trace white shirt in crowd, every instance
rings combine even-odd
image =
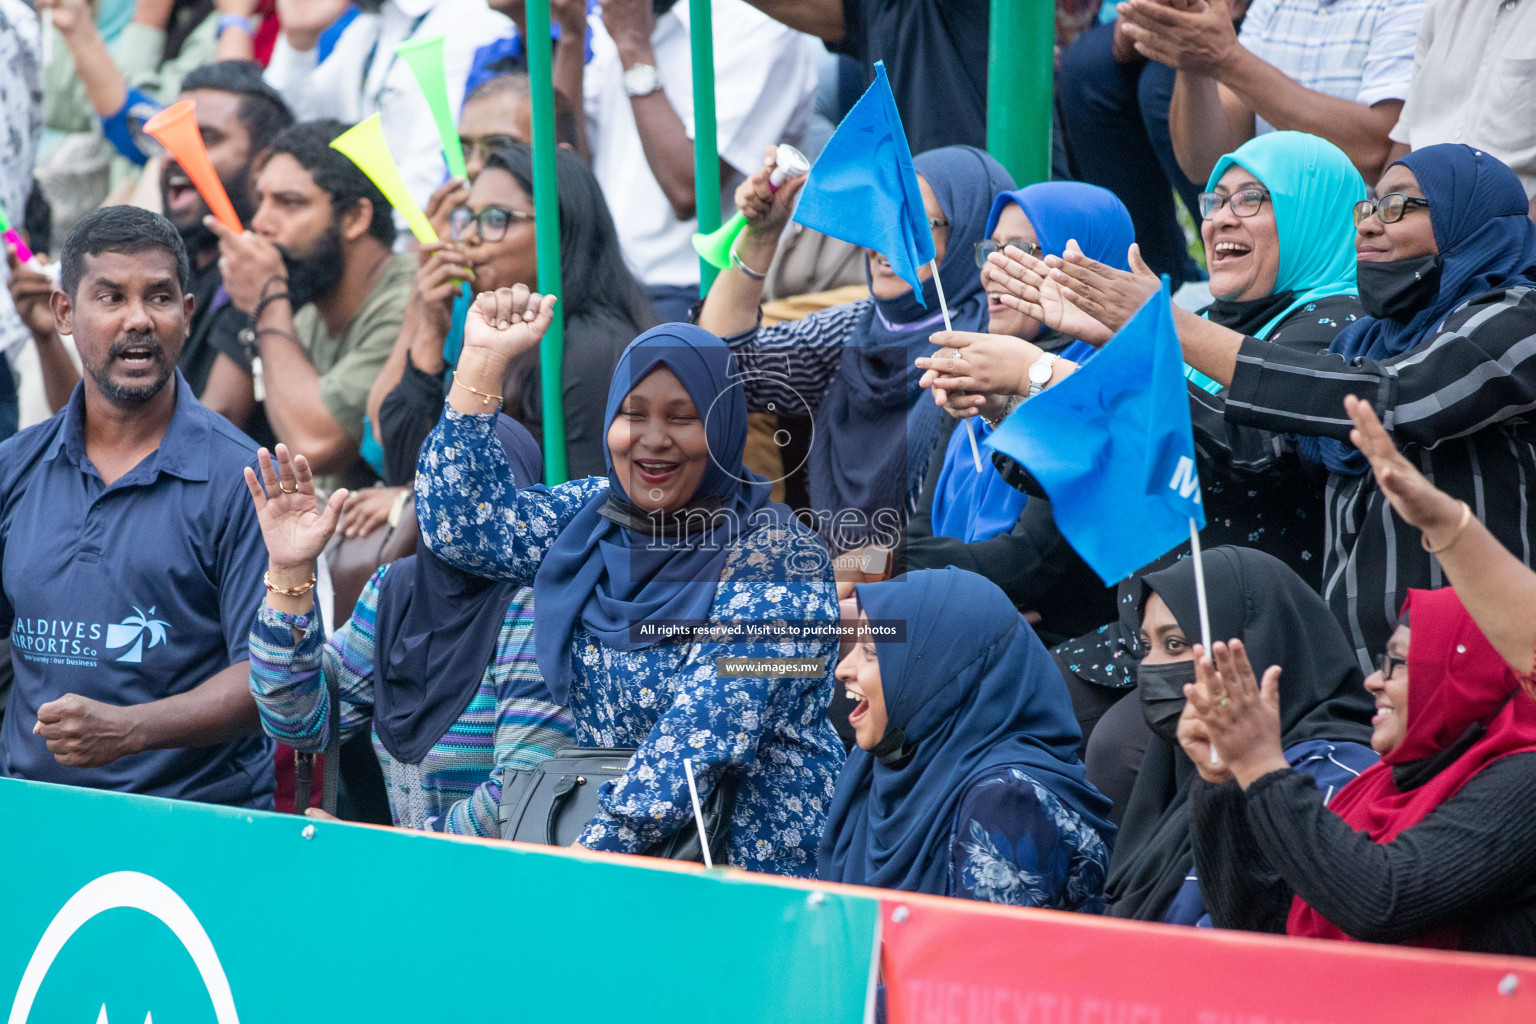
[[[1248,50],[1306,88],[1370,107],[1385,101],[1405,99],[1413,72],[1414,42],[1426,0],[1253,0],[1241,27],[1239,39]],[[1260,118],[1256,126],[1261,134],[1273,128]]]
[[[590,17],[592,58],[584,73],[584,105],[594,170],[614,218],[623,251],[631,269],[644,285],[696,286],[699,280],[698,258],[689,241],[697,229],[697,219],[679,221],[648,164],[622,78],[623,70],[616,47],[596,12]],[[811,40],[737,0],[712,0],[718,149],[721,160],[745,174],[761,167],[763,146],[798,141],[812,110],[816,80]],[[652,40],[658,74],[666,94],[692,139],[694,132],[689,9],[684,1],[656,19]],[[722,187],[722,214],[734,213],[733,195],[739,176]]]
[[[1536,194],[1536,0],[1429,0],[1417,38],[1413,80],[1404,107],[1390,138],[1415,150],[1439,143],[1463,143],[1482,148],[1508,164],[1520,177],[1528,195]]]
[[[445,38],[445,68],[451,109],[456,121],[474,54],[479,48],[514,32],[511,20],[489,9],[484,0],[386,0],[378,14],[359,15],[347,26],[324,61],[318,61],[318,47],[300,53],[280,37],[265,75],[266,82],[282,94],[300,121],[330,117],[352,124],[378,112],[389,148],[412,195],[422,206],[447,175],[440,139],[428,105],[407,63],[395,55],[394,46],[407,39],[442,34]]]
[[[13,226],[21,228],[42,130],[42,98],[39,20],[29,5],[19,0],[0,0],[0,144],[0,206]],[[31,336],[16,312],[8,291],[9,271],[0,262],[0,354],[13,359]]]

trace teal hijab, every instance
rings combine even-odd
[[[1294,291],[1294,300],[1259,330],[1256,336],[1263,339],[1290,314],[1306,304],[1328,296],[1357,294],[1352,208],[1367,196],[1365,182],[1348,157],[1338,147],[1315,135],[1293,131],[1275,131],[1260,135],[1219,160],[1207,183],[1207,191],[1214,191],[1218,182],[1234,164],[1248,170],[1270,193],[1281,252],[1274,292]]]

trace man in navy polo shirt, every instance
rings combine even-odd
[[[84,217],[64,244],[61,283],[50,300],[60,333],[72,333],[85,371],[67,406],[56,416],[0,445],[0,627],[9,631],[16,678],[0,728],[0,775],[232,805],[271,807],[274,784],[270,741],[263,736],[249,686],[246,638],[262,595],[266,552],[241,472],[254,461],[255,443],[198,402],[175,365],[193,309],[187,251],[171,223],[143,210],[118,205]]]

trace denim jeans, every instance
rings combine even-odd
[[[1062,54],[1057,82],[1061,120],[1075,178],[1113,191],[1129,209],[1142,254],[1154,271],[1168,274],[1175,291],[1183,282],[1203,277],[1187,251],[1185,237],[1176,217],[1175,190],[1192,216],[1198,218],[1196,199],[1203,186],[1189,181],[1178,167],[1169,134],[1168,119],[1175,72],[1167,66],[1139,59],[1129,64],[1117,64],[1112,55],[1114,24],[1096,25],[1073,42]]]

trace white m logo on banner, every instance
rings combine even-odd
[[[1194,461],[1188,457],[1180,457],[1169,485],[1169,489],[1176,490],[1181,498],[1188,499],[1193,495],[1195,504],[1201,504],[1201,497],[1199,489],[1199,480]]]
[[[149,875],[132,871],[118,871],[101,876],[81,888],[60,909],[46,929],[26,967],[8,1018],[8,1024],[26,1024],[35,998],[52,963],[67,942],[81,926],[104,911],[122,907],[138,909],[158,919],[170,929],[190,955],[212,1003],[217,1024],[240,1024],[228,980],[208,935],[189,906],[172,889]]]

